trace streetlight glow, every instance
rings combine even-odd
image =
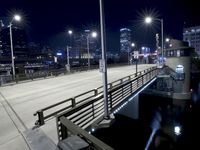
[[[92,32],[92,37],[95,37],[93,38],[97,37],[97,32]]]
[[[14,58],[15,60],[14,51],[13,43],[12,34],[12,24],[14,20],[16,21],[20,21],[21,20],[21,16],[19,15],[14,15],[12,19],[9,24],[10,37],[10,41],[11,55],[11,59],[12,63],[11,61],[12,67],[12,71],[13,79],[15,79],[15,65]]]
[[[152,18],[150,17],[146,17],[145,19],[145,23],[150,24],[152,22]]]
[[[162,40],[161,38],[161,43],[162,47],[161,45],[162,49],[161,48],[162,51],[162,60],[161,58],[162,62],[163,63],[161,63],[163,67],[164,63],[164,51],[163,53],[164,49],[163,35],[163,19],[154,18],[147,16],[149,17],[146,17],[144,21],[145,21],[145,23],[149,24],[153,21],[151,20],[159,21],[161,26],[161,36]]]
[[[19,15],[15,15],[14,18],[14,20],[19,21],[21,20],[21,16]]]
[[[168,42],[171,40],[168,38],[166,38],[165,41]]]
[[[135,43],[131,43],[131,46],[134,47],[135,47]]]
[[[71,34],[74,32],[72,30],[68,30],[68,34],[72,35]]]

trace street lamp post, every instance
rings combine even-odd
[[[101,60],[103,65],[102,66],[102,71],[103,85],[104,101],[104,119],[110,119],[108,107],[108,96],[107,79],[107,71],[106,54],[106,49],[105,32],[105,22],[104,11],[103,0],[99,0],[100,8],[100,19],[101,35],[101,42],[102,56],[102,60]]]
[[[72,30],[68,30],[68,34],[70,35],[70,45],[69,43],[70,46],[67,45],[67,64],[66,68],[69,73],[70,71],[70,67],[69,54],[69,48],[71,48],[71,36],[73,33],[73,31]]]
[[[12,24],[14,20],[19,21],[21,20],[21,17],[19,15],[15,15],[12,19],[9,25],[10,35],[10,39],[11,53],[12,67],[13,79],[15,79],[15,68],[14,59],[15,59],[13,50],[13,46],[12,31]]]
[[[163,34],[163,19],[154,18],[148,17],[146,17],[145,20],[146,23],[149,24],[153,21],[151,20],[159,21],[161,25],[161,46],[162,60],[162,67],[164,64],[164,54],[163,50],[164,52],[164,47]]]
[[[92,32],[91,35],[89,33],[86,38],[87,38],[87,48],[88,62],[88,69],[90,69],[90,44],[89,46],[90,42],[90,36],[93,36],[91,37],[96,38],[97,37],[97,33],[96,32]],[[89,30],[88,29],[88,31],[89,31]]]
[[[89,44],[89,33],[87,36],[87,49],[88,61],[88,69],[90,69],[90,56],[89,47],[90,49]]]

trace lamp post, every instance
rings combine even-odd
[[[161,45],[163,46],[161,46],[162,60],[162,67],[164,64],[164,54],[163,50],[164,52],[164,47],[163,34],[163,19],[153,18],[148,16],[148,17],[145,18],[145,23],[149,24],[153,21],[151,20],[159,21],[161,25]]]
[[[102,58],[101,60],[103,65],[102,66],[102,71],[103,85],[104,101],[104,119],[110,119],[108,107],[108,96],[107,79],[107,71],[106,54],[106,44],[105,35],[106,37],[105,28],[105,22],[104,11],[104,7],[103,0],[99,0],[100,8],[100,20],[101,36],[101,44],[102,54]]]
[[[68,30],[68,34],[70,35],[70,45],[69,43],[70,46],[67,45],[67,64],[66,68],[69,73],[70,71],[70,67],[69,54],[69,48],[71,48],[71,36],[73,33],[73,31],[72,30]]]
[[[87,38],[87,46],[88,60],[88,69],[90,69],[90,44],[89,46],[90,40],[90,36],[94,37],[92,38],[96,38],[97,36],[97,32],[92,32],[91,35],[89,34],[91,33],[88,34],[86,38]],[[85,30],[89,32],[91,31],[87,30]]]
[[[14,59],[13,45],[12,32],[12,24],[14,20],[16,21],[20,21],[21,19],[22,18],[18,15],[15,15],[12,19],[10,23],[9,22],[10,35],[10,39],[11,53],[12,66],[13,78],[14,80],[15,78],[15,66],[14,61],[15,57]]]
[[[137,50],[133,50],[133,54],[134,58],[136,62],[136,75],[137,77],[138,67],[138,58],[139,52]],[[132,43],[131,45],[133,48],[134,49],[136,47],[135,43]]]

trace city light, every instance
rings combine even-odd
[[[148,17],[145,18],[145,22],[148,24],[150,24],[152,22],[152,18],[148,16]]]
[[[95,37],[93,38],[97,37],[97,32],[92,32],[92,37]]]
[[[179,126],[175,126],[174,128],[174,132],[176,135],[180,135],[181,133],[181,127]]]
[[[61,52],[57,52],[56,55],[58,56],[62,56],[62,53]]]
[[[14,18],[14,20],[19,21],[21,20],[21,16],[19,15],[15,15]]]
[[[166,38],[165,41],[168,42],[171,40],[168,38]]]
[[[131,46],[134,47],[135,47],[135,43],[131,43]]]
[[[68,34],[71,34],[69,35],[73,34],[73,31],[72,30],[68,30]]]

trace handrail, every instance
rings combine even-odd
[[[89,134],[84,130],[77,126],[72,123],[71,121],[64,117],[61,117],[59,121],[61,125],[61,130],[65,132],[62,132],[62,136],[63,135],[59,140],[61,140],[67,138],[66,134],[67,136],[70,132],[70,134],[77,135],[83,139],[86,140],[86,141],[89,145],[97,150],[115,150],[108,145],[103,142],[94,136],[90,134]]]
[[[65,129],[66,125],[64,128],[61,120],[68,120],[72,126],[77,127],[77,126],[80,128],[85,129],[92,125],[95,121],[101,119],[104,114],[103,103],[103,93],[101,93],[94,97],[90,100],[78,105],[71,109],[63,112],[57,115],[56,118],[58,137],[59,141],[64,139],[68,137],[67,133]],[[108,92],[109,110],[109,114],[110,114],[114,113],[116,109],[120,107],[123,104],[128,101],[128,97],[129,97],[135,92],[139,91],[143,86],[144,85],[148,84],[158,73],[157,69],[154,68],[136,78],[117,86],[116,87],[109,90]]]
[[[74,97],[57,103],[44,108],[39,110],[34,113],[34,116],[38,115],[38,119],[35,124],[36,125],[40,126],[45,124],[45,120],[46,120],[64,111],[65,110],[69,110],[75,107],[80,105],[85,102],[92,100],[98,95],[102,95],[103,93],[103,89],[101,85],[100,87],[91,90],[78,95]],[[136,83],[134,83],[133,89],[134,89],[136,85],[137,87],[142,85],[143,79],[142,80],[144,74],[145,75],[154,71],[155,69],[156,71],[156,67],[152,67],[152,68],[141,71],[136,75],[137,74],[133,74],[125,77],[121,79],[119,79],[108,84],[109,85],[108,89],[109,91],[114,89],[119,86],[126,83],[127,84],[132,82],[130,81],[136,81],[136,79],[138,79]],[[53,109],[58,106],[63,105],[61,104],[65,104],[65,107],[61,109],[57,110],[52,113],[48,114],[49,115],[44,116],[44,112],[50,110],[48,109]],[[123,98],[128,93],[124,93]],[[112,97],[114,95],[109,95],[109,97]],[[120,80],[120,83],[116,84],[116,82],[119,82]],[[66,108],[66,103],[68,103],[67,106]],[[117,98],[113,100],[116,100],[117,102]],[[126,92],[126,88],[125,91],[123,92]],[[110,104],[112,105],[111,101]],[[139,73],[139,77],[138,75]],[[124,80],[125,79],[127,80]]]

